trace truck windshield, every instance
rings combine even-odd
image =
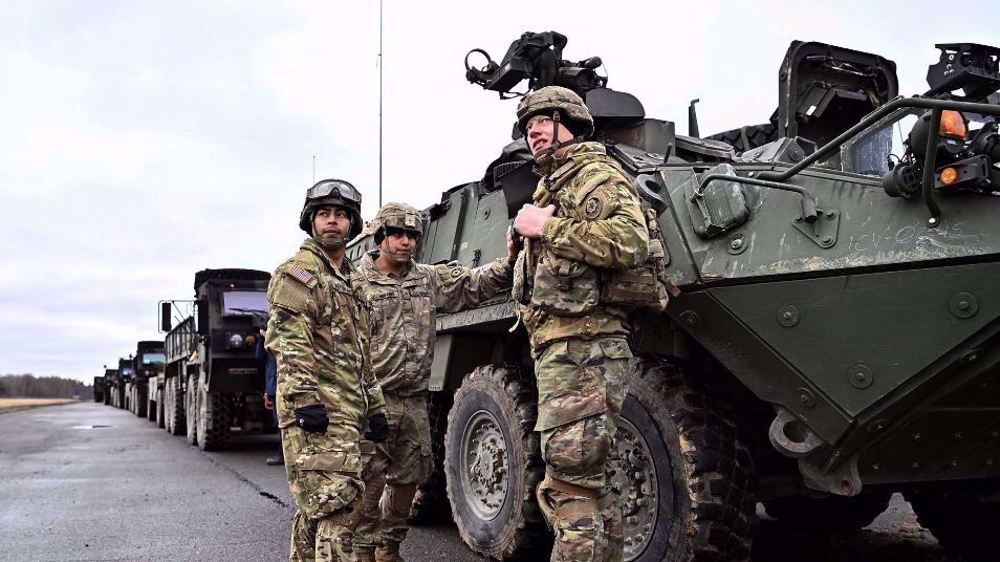
[[[146,353],[142,354],[141,359],[143,365],[165,364],[165,353],[155,353]]]
[[[268,304],[265,291],[227,291],[223,293],[223,314],[227,316],[249,316],[266,315],[268,312]]]

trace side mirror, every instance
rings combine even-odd
[[[168,302],[160,302],[160,331],[165,332],[169,332],[172,328],[172,321],[171,317],[172,309],[172,303]]]
[[[208,298],[201,298],[196,301],[197,313],[197,334],[208,336],[209,324],[209,302]]]

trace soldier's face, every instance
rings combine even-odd
[[[414,232],[393,228],[388,228],[385,236],[380,245],[380,253],[390,260],[397,263],[408,263],[412,257],[419,239],[419,235]]]
[[[335,249],[346,244],[348,236],[350,232],[351,222],[350,216],[346,210],[337,206],[324,206],[317,210],[313,220],[313,229],[314,237],[325,249]]]
[[[536,115],[529,120],[526,126],[526,139],[530,150],[533,156],[550,147],[555,140],[552,135],[554,122],[551,116],[541,115]],[[560,124],[557,128],[557,139],[561,142],[566,142],[572,140],[573,135],[565,125]]]

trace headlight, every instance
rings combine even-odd
[[[243,347],[243,339],[242,335],[238,334],[231,334],[229,337],[229,347],[234,349],[238,349]]]

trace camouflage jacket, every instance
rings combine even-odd
[[[337,271],[321,247],[311,239],[306,239],[296,255],[277,268],[270,283],[267,294],[270,305],[270,318],[264,347],[275,356],[277,364],[277,391],[276,400],[280,426],[284,427],[293,422],[295,408],[313,404],[324,404],[332,424],[346,424],[361,428],[368,413],[384,408],[384,400],[380,389],[372,374],[367,352],[367,307],[362,294],[352,289],[352,276],[357,276],[357,269],[346,259],[342,269]]]
[[[510,289],[512,269],[506,257],[473,269],[455,263],[435,266],[412,262],[401,276],[383,273],[374,264],[378,254],[377,250],[364,256],[360,264],[360,281],[357,286],[371,306],[370,335],[372,361],[375,375],[384,391],[405,396],[427,391],[433,357],[435,333],[435,311],[454,312],[477,305],[505,290]]]
[[[529,252],[522,252],[515,268],[515,286],[524,283],[531,286],[530,302],[520,305],[521,317],[530,335],[533,352],[536,356],[548,343],[575,338],[589,339],[610,335],[628,334],[627,314],[621,308],[601,302],[601,270],[628,269],[643,263],[647,256],[649,238],[638,195],[631,180],[598,142],[583,142],[570,148],[566,154],[550,161],[532,198],[536,205],[556,204],[557,209],[553,218],[546,223],[540,241],[534,241],[530,254],[533,264],[526,264]]]

